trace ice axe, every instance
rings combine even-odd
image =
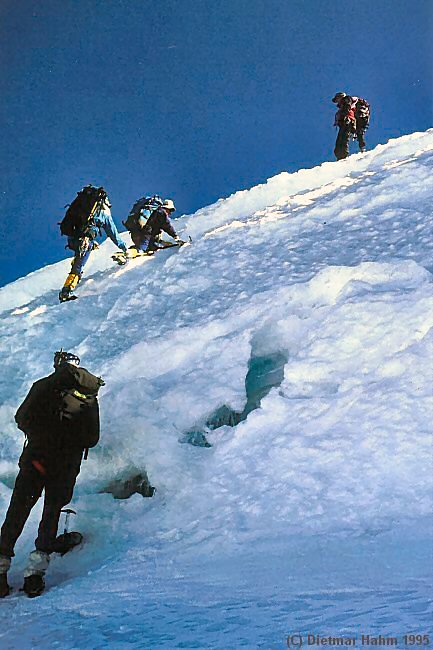
[[[71,514],[75,515],[78,513],[72,509],[67,508],[60,511],[65,514],[65,522],[63,534],[65,535],[68,533],[68,529],[69,519]]]

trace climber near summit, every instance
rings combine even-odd
[[[370,116],[370,107],[368,103],[365,99],[348,95],[343,92],[337,92],[331,101],[336,104],[338,108],[335,117],[334,124],[339,130],[337,136],[334,153],[338,161],[349,156],[349,143],[351,135],[358,140],[359,149],[361,153],[365,152],[366,145],[365,140],[365,133],[368,127]]]
[[[45,489],[44,506],[34,550],[30,554],[24,574],[23,591],[30,597],[39,596],[45,588],[44,577],[52,552],[65,553],[82,540],[82,535],[76,532],[66,533],[57,537],[59,519],[62,508],[71,501],[76,480],[83,457],[87,458],[87,450],[98,443],[100,430],[97,394],[104,381],[80,366],[80,359],[74,354],[61,350],[54,354],[54,373],[35,382],[15,415],[15,421],[26,437],[24,448],[19,460],[19,471],[4,522],[0,532],[0,598],[7,596],[10,591],[7,578],[15,545],[34,506]]]
[[[98,188],[88,185],[81,190],[69,207],[60,225],[61,234],[68,237],[67,247],[74,251],[74,257],[71,269],[59,294],[59,301],[63,302],[77,298],[73,293],[81,278],[84,267],[89,258],[91,251],[98,247],[96,237],[104,230],[106,234],[120,250],[126,253],[127,247],[120,237],[111,215],[111,204],[103,187]]]

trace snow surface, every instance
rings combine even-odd
[[[107,381],[101,393],[102,441],[82,467],[73,502],[79,514],[75,525],[87,538],[83,548],[51,562],[44,596],[33,601],[16,594],[0,602],[0,648],[170,649],[285,648],[288,633],[340,636],[426,634],[431,626],[431,565],[433,314],[432,304],[433,130],[400,138],[367,153],[292,174],[282,173],[260,186],[235,194],[176,222],[177,230],[193,237],[193,245],[133,262],[123,269],[112,265],[113,244],[106,241],[90,260],[76,302],[59,305],[56,297],[68,269],[68,260],[51,265],[0,289],[1,374],[0,385],[0,513],[6,512],[23,441],[12,416],[34,380],[50,372],[53,351],[61,347],[78,352],[84,365]],[[277,353],[287,356],[283,379],[237,427],[224,426],[207,434],[211,449],[181,444],[187,431],[203,428],[208,417],[222,404],[241,412],[246,402],[245,380],[251,359]],[[126,501],[101,492],[112,479],[145,469],[157,491],[151,500],[136,494]],[[37,504],[19,542],[9,579],[17,590],[42,510]]]

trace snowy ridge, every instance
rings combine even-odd
[[[40,626],[53,605],[58,612],[48,625],[49,648],[62,638],[64,647],[177,648],[273,647],[289,629],[326,628],[328,633],[356,629],[361,624],[382,633],[428,624],[428,585],[423,562],[428,555],[428,516],[431,511],[431,444],[433,331],[432,262],[433,130],[394,140],[366,154],[292,174],[283,173],[260,186],[236,194],[177,221],[177,230],[193,237],[193,245],[135,262],[121,270],[111,265],[112,244],[107,242],[93,257],[74,303],[57,305],[57,293],[67,271],[68,261],[52,265],[0,289],[2,377],[0,381],[1,407],[0,511],[7,507],[22,441],[13,424],[13,413],[32,382],[50,371],[53,350],[62,346],[78,353],[87,367],[107,380],[101,399],[103,439],[82,468],[74,501],[79,511],[79,525],[89,542],[80,554],[54,562],[47,584],[53,588],[35,605],[21,599],[4,602],[4,612],[31,612],[32,625]],[[247,374],[255,361],[275,358],[284,358],[282,376],[243,421],[206,432],[211,449],[184,444],[190,431],[204,431],[209,418],[223,405],[236,414],[245,408]],[[122,502],[100,492],[114,478],[145,468],[158,491],[152,500],[136,495]],[[17,548],[17,559],[11,575],[15,584],[32,542],[39,512],[35,509]],[[30,638],[27,624],[14,619],[14,630],[5,637],[11,645]],[[370,587],[373,568],[382,581],[380,596]],[[220,612],[231,605],[239,619],[233,624]],[[417,548],[417,557],[401,567],[402,556]],[[119,609],[109,622],[103,613],[115,603]],[[291,597],[306,601],[298,614]],[[358,619],[347,615],[368,602]],[[318,594],[329,585],[327,606]],[[183,623],[192,609],[197,614],[189,626]],[[210,620],[202,619],[205,603]]]
[[[193,215],[176,220],[176,226],[181,228],[181,222],[185,224],[184,233],[196,237],[200,236],[222,225],[233,222],[238,219],[242,221],[259,211],[265,210],[268,206],[289,206],[291,197],[295,207],[304,204],[302,196],[320,188],[326,193],[338,188],[341,183],[350,185],[361,174],[369,175],[411,163],[432,149],[432,131],[417,133],[392,140],[386,145],[379,145],[372,151],[365,154],[357,154],[339,163],[326,162],[312,169],[303,169],[291,174],[284,172],[249,190],[240,191],[225,199],[221,199],[214,204],[199,210]],[[34,272],[0,289],[0,312],[26,302],[46,291],[57,288],[56,278],[62,277],[69,270],[69,261],[62,261]],[[93,272],[107,269],[111,264],[110,256],[114,248],[110,241],[103,245],[104,252],[92,256],[87,268]],[[121,216],[114,213],[118,224]]]

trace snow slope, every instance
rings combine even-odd
[[[33,380],[49,373],[54,350],[62,346],[81,355],[83,364],[107,381],[101,397],[103,440],[84,463],[74,499],[79,514],[76,525],[88,539],[84,547],[64,559],[54,558],[47,579],[48,592],[35,602],[16,595],[0,603],[1,648],[284,648],[289,633],[347,636],[427,633],[431,619],[431,443],[433,350],[432,259],[433,134],[433,130],[396,139],[368,153],[293,174],[282,173],[265,184],[233,195],[176,222],[177,230],[193,237],[193,245],[134,262],[122,269],[111,266],[112,243],[105,243],[88,264],[77,302],[59,305],[56,297],[68,268],[67,260],[45,268],[0,289],[2,375],[0,381],[0,513],[7,509],[22,441],[12,416]],[[210,449],[183,443],[191,430],[204,431],[207,419],[221,406],[240,413],[247,402],[245,380],[253,362],[280,353],[285,360],[283,377],[241,423],[207,432]],[[137,495],[118,501],[102,491],[112,480],[145,469],[158,492],[151,500]],[[41,512],[38,504],[18,544],[10,581],[17,588]]]

